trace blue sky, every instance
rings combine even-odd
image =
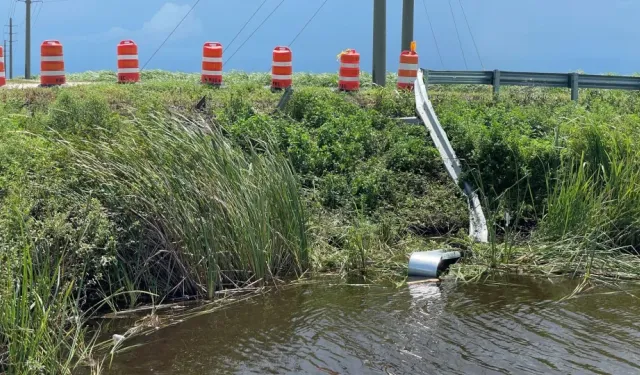
[[[469,69],[480,70],[481,66],[460,6],[460,1],[463,5],[485,69],[563,72],[581,70],[590,73],[614,72],[624,74],[640,72],[640,28],[636,27],[640,13],[640,0],[450,0]],[[58,39],[64,44],[66,71],[73,72],[90,70],[115,69],[115,46],[122,39],[133,39],[139,44],[141,63],[145,63],[196,0],[43,0],[42,4],[34,4],[32,73],[39,72],[39,44],[46,39]],[[371,70],[373,0],[328,0],[326,5],[292,47],[294,55],[294,71],[332,72],[337,69],[336,55],[343,49],[354,48],[362,54],[362,69]],[[174,35],[146,67],[189,72],[200,71],[201,45],[206,41],[219,41],[227,45],[263,0],[202,0]],[[324,0],[285,0],[282,6],[225,66],[225,70],[265,71],[269,69],[271,51],[275,45],[287,45]],[[418,44],[422,67],[434,69],[466,69],[453,21],[448,0],[425,0],[442,58],[441,64],[431,31],[426,20],[423,0],[416,0],[415,40]],[[387,70],[396,70],[401,38],[401,0],[388,0],[387,37]],[[14,75],[24,75],[24,2],[16,2],[14,18],[18,41],[15,46]],[[267,0],[266,4],[225,53],[225,59],[230,56],[278,4],[281,0]],[[7,21],[15,0],[0,0],[0,19]]]

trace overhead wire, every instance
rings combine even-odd
[[[145,69],[145,68],[149,63],[166,43],[175,32],[191,13],[201,0],[196,0],[194,4],[180,21],[171,32],[164,40],[161,44],[154,52],[152,55],[146,62],[141,69],[141,71]]]
[[[253,19],[257,14],[263,7],[268,0],[263,0],[263,1],[250,17],[236,34],[232,40],[225,46],[223,51],[228,49],[234,42],[237,38]]]
[[[304,31],[307,27],[313,20],[318,14],[328,1],[329,0],[324,0],[324,1],[320,6],[305,24],[302,28],[296,35],[293,39],[289,44],[289,48],[298,38]]]
[[[436,48],[436,50],[440,60],[442,68],[444,69],[444,64],[442,56],[439,47],[432,23],[430,17],[426,3],[426,0],[422,0],[422,1],[427,18],[428,23],[433,37]]]
[[[15,16],[15,12],[18,0],[14,0],[13,3],[10,4],[10,12],[8,12],[12,15],[9,17],[13,18]]]
[[[234,52],[225,62],[224,60],[224,64],[227,64],[240,50],[257,32],[269,19],[280,7],[285,1],[286,0],[281,0],[280,2],[258,26],[245,40]]]
[[[36,12],[34,12],[35,14],[34,21],[32,27],[36,24],[39,18],[39,16],[44,4],[45,3],[41,2],[40,1],[39,6]]]
[[[482,69],[483,70],[485,69],[475,39],[469,23],[462,2],[462,0],[458,0],[459,3],[462,10],[463,15],[470,35],[476,52],[478,58]]]
[[[460,48],[465,66],[465,67],[468,71],[468,66],[464,52],[459,32],[455,18],[452,5],[450,0],[449,1],[449,6],[454,24],[454,25],[459,43]]]
[[[8,6],[7,13],[8,17],[11,17],[12,10],[13,4],[14,4],[16,0],[11,0],[8,2]]]

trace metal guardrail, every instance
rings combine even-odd
[[[459,84],[482,85],[492,85],[494,93],[498,94],[501,85],[522,86],[559,87],[571,88],[571,100],[578,100],[578,92],[580,88],[595,89],[640,90],[640,77],[604,75],[595,75],[572,73],[543,73],[502,71],[498,70],[490,71],[439,71],[422,69],[427,84]]]
[[[446,133],[442,127],[429,99],[423,74],[420,70],[417,75],[415,90],[416,111],[420,119],[424,124],[428,131],[443,161],[445,168],[456,185],[458,184],[462,174],[462,166],[451,145]],[[488,233],[487,224],[477,192],[473,190],[470,184],[463,182],[464,186],[464,193],[467,197],[470,222],[469,233],[476,241],[486,243],[488,240]]]

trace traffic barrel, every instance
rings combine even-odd
[[[347,49],[340,54],[339,85],[339,89],[345,91],[357,91],[360,87],[360,55],[355,49]]]
[[[286,89],[292,85],[292,52],[288,47],[278,46],[273,51],[272,74],[272,80],[271,89]]]
[[[40,82],[42,86],[51,86],[62,85],[66,83],[66,78],[64,69],[63,46],[58,40],[46,40],[41,45],[41,55],[40,78]]]
[[[0,46],[0,87],[6,85],[5,65],[4,64],[4,52],[3,47]]]
[[[118,83],[135,83],[140,81],[140,73],[138,51],[138,46],[133,40],[122,40],[117,47],[117,68]]]
[[[415,42],[411,42],[411,51],[402,51],[398,70],[397,87],[399,89],[404,89],[413,90],[419,67],[419,57],[415,50]]]
[[[202,69],[201,82],[204,84],[209,84],[215,86],[222,86],[223,56],[223,51],[222,44],[218,42],[205,42],[203,49],[203,54]]]

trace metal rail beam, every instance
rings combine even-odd
[[[608,89],[631,90],[640,90],[640,76],[591,75],[574,73],[543,73],[533,72],[489,71],[445,71],[423,70],[428,84],[442,84],[493,85],[495,95],[499,92],[500,86],[528,86],[570,88],[572,101],[578,100],[579,89]]]

